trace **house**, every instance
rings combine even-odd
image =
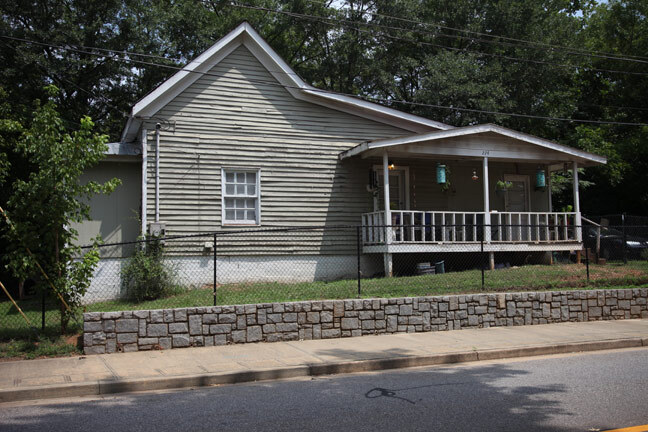
[[[345,95],[319,90],[305,83],[247,23],[243,23],[133,106],[120,143],[112,145],[106,162],[87,176],[119,176],[124,182],[120,196],[94,198],[92,221],[82,227],[82,242],[101,232],[107,242],[133,239],[139,233],[162,230],[168,235],[293,226],[362,225],[363,268],[392,275],[394,254],[489,251],[493,263],[497,253],[512,250],[539,252],[581,249],[580,217],[577,179],[574,175],[574,212],[553,212],[549,185],[536,185],[538,181],[550,182],[549,172],[606,163],[606,158],[491,124],[458,128]],[[260,279],[265,265],[292,263],[285,277],[293,279],[333,278],[355,273],[355,239],[326,239],[335,234],[320,231],[275,242],[258,241],[251,247],[231,237],[219,245],[218,268],[237,267],[236,275]],[[214,263],[206,239],[199,239],[177,251],[178,264],[198,269],[196,278],[210,281]],[[119,247],[103,259],[95,280],[114,280],[128,251]],[[497,194],[498,183],[507,191]]]

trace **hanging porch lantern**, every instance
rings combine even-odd
[[[539,168],[536,173],[536,189],[541,189],[546,187],[546,177],[545,170],[541,168]]]
[[[436,178],[437,184],[445,184],[446,182],[446,165],[438,163],[437,162],[436,171]]]

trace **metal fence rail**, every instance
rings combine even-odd
[[[375,221],[369,226],[327,226],[228,230],[180,236],[169,236],[100,246],[101,258],[92,283],[84,298],[84,306],[87,311],[153,309],[344,298],[443,295],[455,293],[562,289],[648,285],[648,225],[605,226],[589,224],[578,227],[571,225],[569,220],[547,219],[538,224],[512,224],[503,220],[491,225],[469,223],[444,225],[456,234],[444,237],[440,232],[432,234],[438,228],[418,222],[413,225],[381,225]],[[57,300],[46,290],[30,286],[26,290],[27,296],[16,301],[38,332],[56,333],[60,327],[60,309]],[[0,298],[0,339],[25,337],[33,331],[4,294]],[[560,235],[554,239],[545,233],[568,229],[572,240],[577,229],[582,231],[583,243],[566,242]],[[514,232],[532,233],[527,237],[515,237]],[[17,294],[15,285],[9,290]]]

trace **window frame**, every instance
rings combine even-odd
[[[261,172],[261,168],[239,167],[221,167],[221,226],[261,226],[261,191],[260,186]],[[256,173],[256,183],[255,188],[256,192],[256,196],[246,195],[227,195],[226,190],[226,173],[234,173],[235,175],[238,173]],[[225,202],[227,198],[256,199],[256,204],[255,209],[256,217],[255,221],[230,220],[226,219],[226,209]]]

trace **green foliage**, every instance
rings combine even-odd
[[[499,180],[496,183],[496,189],[502,191],[506,191],[508,190],[512,187],[513,183],[509,181]]]
[[[381,100],[386,105],[458,126],[491,122],[609,157],[607,166],[587,169],[588,180],[597,185],[583,192],[583,211],[600,213],[633,212],[648,213],[648,182],[642,181],[648,169],[648,128],[620,126],[585,126],[563,121],[503,116],[495,112],[508,112],[537,116],[648,123],[648,85],[646,64],[641,59],[648,50],[648,3],[644,1],[545,0],[503,1],[443,0],[428,2],[413,0],[333,1],[255,0],[252,5],[281,13],[237,7],[231,2],[186,0],[160,1],[107,0],[96,4],[82,0],[44,0],[37,2],[5,2],[0,20],[0,34],[69,46],[127,50],[160,57],[127,57],[170,66],[181,66],[204,51],[242,21],[248,21],[303,79],[319,87]],[[6,39],[0,46],[0,85],[7,90],[16,118],[27,117],[32,99],[47,97],[42,85],[53,82],[63,91],[56,96],[68,123],[88,113],[99,122],[99,128],[117,138],[124,125],[123,112],[175,71],[153,64],[136,63]],[[592,51],[636,58],[625,62],[608,55],[584,56],[578,51]],[[554,201],[560,206],[568,194],[559,194]],[[425,105],[466,108],[457,110]]]
[[[122,288],[127,298],[140,302],[154,300],[176,293],[178,290],[175,283],[175,272],[173,266],[164,260],[164,246],[160,239],[153,237],[149,237],[143,247],[138,249],[130,259],[127,265],[122,271]]]
[[[54,99],[60,92],[55,86],[48,86],[49,100],[44,104],[36,101],[31,122],[28,127],[24,127],[15,142],[15,152],[30,161],[31,169],[24,178],[12,179],[11,190],[7,203],[9,217],[12,223],[11,229],[5,229],[4,235],[8,253],[4,256],[8,267],[16,278],[23,279],[41,275],[36,263],[42,267],[57,292],[73,310],[63,308],[61,312],[61,327],[64,332],[69,321],[87,288],[94,268],[99,258],[97,250],[91,250],[83,255],[79,247],[74,245],[78,233],[69,225],[89,219],[89,199],[95,194],[112,192],[121,182],[116,178],[103,184],[92,182],[80,184],[80,176],[104,157],[106,136],[93,132],[94,124],[87,115],[81,119],[79,128],[71,133],[67,131]],[[41,278],[41,289],[52,291],[45,279]]]
[[[642,259],[648,261],[648,249],[643,249],[645,250],[642,250],[640,255]]]
[[[443,192],[447,192],[451,190],[452,180],[452,175],[451,177],[452,172],[450,167],[448,166],[450,165],[445,165],[445,174],[446,178],[445,179],[445,183],[441,184],[441,191]]]
[[[63,292],[67,304],[74,311],[78,310],[81,305],[82,299],[90,285],[91,280],[95,269],[99,261],[99,252],[96,242],[95,245],[81,257],[75,259],[67,264],[67,273],[59,279],[55,285],[59,289]]]
[[[573,201],[573,174],[571,170],[563,171],[551,172],[551,189],[553,205],[554,208],[564,208],[567,206],[572,207]],[[586,171],[582,168],[578,168],[579,178],[579,185],[580,193],[589,189],[589,188],[595,184],[591,181],[585,179]]]

